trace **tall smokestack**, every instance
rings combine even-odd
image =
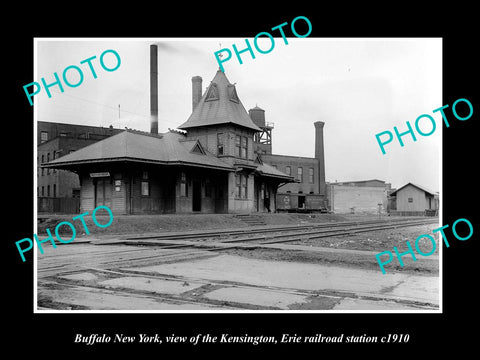
[[[158,49],[157,45],[150,45],[150,101],[151,123],[151,128],[150,132],[153,134],[158,134]]]
[[[320,121],[314,122],[315,130],[315,158],[319,160],[319,194],[325,196],[326,185],[325,182],[325,170],[324,147],[324,139],[323,134],[324,122]]]
[[[193,77],[192,78],[192,111],[195,110],[195,109],[199,102],[202,96],[202,78],[199,76],[195,76]]]

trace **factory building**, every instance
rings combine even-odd
[[[70,171],[44,168],[39,165],[58,158],[113,135],[119,133],[124,130],[114,128],[111,126],[107,128],[103,127],[90,126],[42,121],[37,121],[37,188],[38,212],[61,212],[74,213],[79,211],[80,182],[77,174]]]
[[[288,155],[272,154],[272,132],[274,124],[265,120],[265,111],[257,106],[248,111],[253,122],[262,130],[255,135],[255,144],[256,152],[260,155],[262,160],[277,169],[288,175],[293,177],[296,181],[283,184],[279,187],[276,197],[277,211],[283,211],[295,212],[300,211],[326,211],[326,192],[324,158],[323,130],[324,122],[318,121],[314,123],[315,131],[315,158]]]

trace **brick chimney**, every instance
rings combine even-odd
[[[150,133],[154,134],[158,134],[158,49],[157,45],[150,45],[150,102],[151,124],[151,128]]]
[[[198,76],[194,76],[193,78],[192,76],[192,111],[195,110],[195,109],[199,102],[202,96],[202,77]]]
[[[324,122],[320,121],[314,122],[315,130],[315,157],[319,162],[319,172],[318,176],[319,182],[319,194],[325,196],[326,185],[325,182],[325,170],[324,147],[324,138],[323,134]]]

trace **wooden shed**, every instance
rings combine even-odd
[[[438,194],[424,187],[411,183],[407,183],[407,184],[392,192],[390,196],[396,196],[396,209],[391,210],[392,215],[416,216],[429,215],[438,215],[439,205],[439,198]]]

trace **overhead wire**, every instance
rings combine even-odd
[[[55,90],[50,90],[50,92],[58,93],[63,95],[61,96],[65,96],[79,100],[90,103],[110,109],[114,110],[114,111],[118,112],[118,106],[116,107],[88,99],[83,98],[69,94],[68,94],[64,92],[63,93]],[[132,111],[121,108],[120,112],[123,112],[145,118],[150,120],[150,115],[141,114],[137,112]],[[164,119],[159,119],[160,121],[178,125],[178,123],[170,120]],[[141,101],[139,101],[136,106],[138,106],[140,102]]]

